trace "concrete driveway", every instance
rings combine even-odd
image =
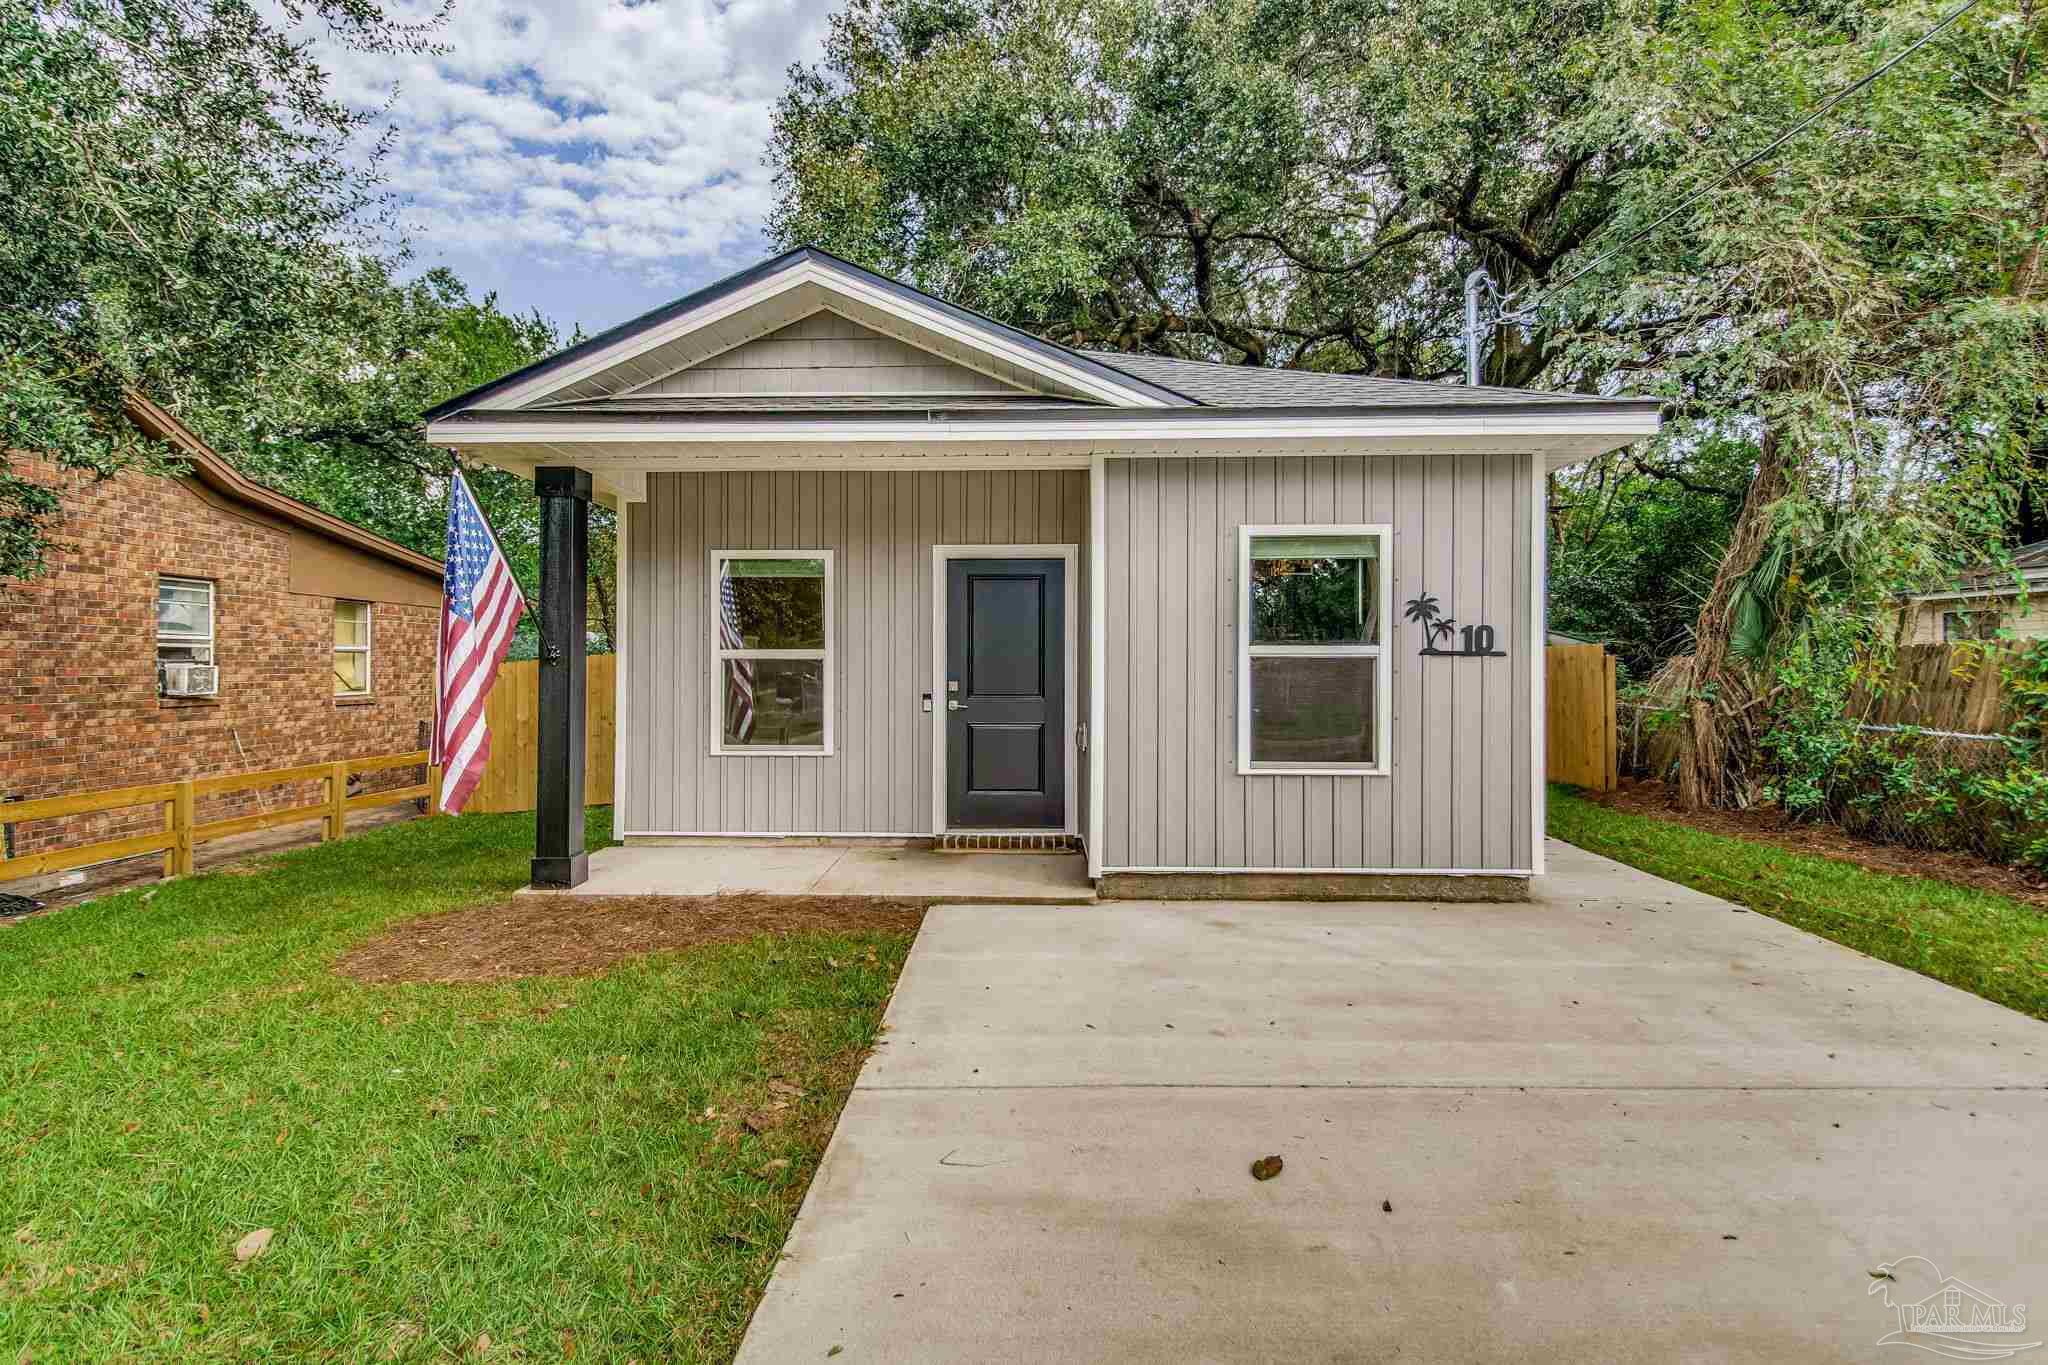
[[[1540,903],[1518,906],[1209,904],[937,909],[928,918],[891,1005],[889,1041],[865,1067],[741,1352],[741,1361],[885,1361],[1863,1360],[1916,1357],[1879,1347],[1901,1304],[1935,1290],[1934,1268],[2008,1304],[2048,1304],[2048,1025],[1710,898],[1553,842]],[[1279,1178],[1255,1183],[1247,1166],[1269,1152],[1285,1159]],[[2048,1332],[1977,1338],[2018,1347]],[[1915,1255],[1887,1283],[1870,1272]]]

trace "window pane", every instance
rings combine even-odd
[[[214,662],[212,646],[206,645],[186,645],[165,643],[158,646],[157,654],[160,662],[167,663],[187,662],[209,664]]]
[[[340,646],[362,646],[369,644],[370,615],[368,602],[337,601],[335,605],[335,645]]]
[[[1251,564],[1252,640],[1256,643],[1378,643],[1379,563],[1374,557],[1256,558]]]
[[[157,610],[158,629],[160,633],[206,636],[211,634],[211,594],[208,585],[186,581],[160,580]]]
[[[753,746],[822,746],[824,741],[824,660],[723,660],[723,744],[728,747]]]
[[[1250,758],[1254,764],[1376,764],[1377,658],[1360,656],[1333,658],[1268,656],[1251,658],[1251,697]]]
[[[1955,610],[1943,614],[1942,631],[1944,641],[1997,640],[2002,623],[2001,614],[1995,609]]]
[[[337,694],[364,693],[369,692],[369,656],[366,651],[336,652],[334,658],[335,687]]]
[[[719,633],[721,649],[822,649],[824,645],[824,561],[816,559],[790,560],[734,558],[720,561],[721,618]]]

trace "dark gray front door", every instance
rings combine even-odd
[[[947,560],[947,739],[948,827],[955,829],[1063,829],[1066,817],[1064,562],[1058,559],[992,559]]]

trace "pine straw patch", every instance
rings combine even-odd
[[[2015,867],[1958,852],[1927,850],[1871,842],[1828,823],[1789,823],[1778,806],[1763,806],[1742,810],[1681,811],[1677,806],[1675,788],[1659,780],[1623,778],[1613,793],[1580,792],[1581,798],[1597,806],[1686,825],[1692,828],[1841,861],[1876,872],[1929,879],[1990,892],[2042,909],[2048,909],[2048,881]]]
[[[335,971],[364,983],[483,983],[524,977],[590,975],[630,957],[758,937],[810,933],[915,932],[932,901],[855,897],[740,895],[708,897],[521,895],[494,904],[403,922],[349,951],[336,962]]]

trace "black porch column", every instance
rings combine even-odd
[[[538,767],[535,856],[532,863],[532,885],[542,888],[573,888],[588,879],[585,828],[587,535],[591,480],[588,471],[572,467],[542,467],[535,470],[535,488],[541,500],[541,564]]]

